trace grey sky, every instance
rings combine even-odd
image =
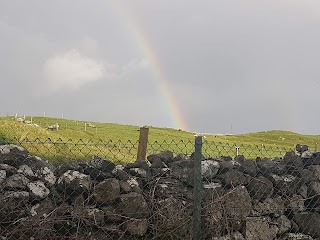
[[[0,110],[2,114],[42,115],[45,111],[48,116],[59,117],[63,113],[66,118],[137,125],[150,125],[164,127],[176,127],[172,119],[173,114],[160,88],[162,79],[157,79],[155,62],[150,56],[150,50],[161,68],[179,110],[190,131],[218,133],[231,132],[231,124],[233,133],[242,133],[275,129],[291,130],[300,133],[320,134],[318,105],[320,100],[320,0],[277,0],[259,1],[247,0],[215,1],[167,0],[157,1],[153,0],[123,1],[117,0],[99,1],[71,0],[67,1],[31,0],[27,1],[1,0],[0,5]],[[152,46],[147,53],[142,39]]]

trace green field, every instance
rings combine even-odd
[[[17,122],[14,117],[0,117],[0,142],[18,143],[24,147],[32,154],[54,161],[61,161],[73,159],[88,159],[95,155],[106,157],[114,161],[123,162],[130,162],[135,160],[137,152],[139,133],[139,126],[123,125],[111,123],[102,123],[41,117],[32,117],[32,121],[33,125]],[[297,143],[306,144],[312,149],[316,149],[320,139],[320,135],[303,135],[286,131],[278,131],[274,130],[261,132],[236,135],[221,135],[209,134],[204,136],[203,141],[203,155],[217,157],[215,156],[227,155],[234,156],[238,154],[244,155],[248,158],[254,158],[258,156],[267,157],[283,156],[286,151],[293,148]],[[177,154],[181,153],[190,154],[194,151],[194,142],[195,134],[190,132],[167,128],[161,128],[149,126],[149,133],[148,154],[158,152],[164,150],[170,150]],[[48,126],[56,124],[60,125],[58,131],[54,131],[48,130]],[[31,117],[26,117],[25,121],[31,121]]]

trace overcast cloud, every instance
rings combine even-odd
[[[252,1],[248,0],[214,1],[165,0],[161,1],[145,0],[131,1],[127,0],[93,1],[77,0],[63,1],[35,0],[25,1],[12,0],[0,2],[0,100],[1,114],[42,115],[45,111],[48,116],[59,117],[63,114],[66,118],[137,125],[150,125],[164,127],[176,127],[172,120],[172,113],[160,87],[159,72],[165,80],[189,131],[220,133],[242,133],[278,129],[294,131],[299,133],[320,134],[318,106],[320,102],[320,0],[282,0]]]

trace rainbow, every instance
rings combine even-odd
[[[184,130],[188,130],[188,126],[184,118],[177,101],[174,97],[170,86],[170,82],[167,77],[159,58],[157,56],[156,51],[153,47],[151,42],[146,35],[143,30],[129,11],[128,6],[120,5],[118,1],[114,5],[116,12],[120,15],[121,19],[124,23],[129,32],[133,37],[138,47],[150,64],[152,72],[156,81],[158,87],[166,105],[169,110],[169,116],[174,128]]]

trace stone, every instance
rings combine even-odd
[[[257,165],[255,160],[241,160],[239,165],[236,166],[236,169],[243,173],[248,174],[253,177],[255,177],[257,174]]]
[[[14,167],[7,164],[0,164],[0,170],[5,170],[7,174],[7,176],[9,176],[13,175],[17,173],[17,169]]]
[[[49,217],[48,216],[55,207],[53,203],[50,198],[47,198],[38,203],[33,206],[30,211],[31,216],[40,216],[45,218]]]
[[[314,181],[312,182],[308,185],[307,191],[309,199],[311,199],[313,203],[317,206],[320,206],[320,182],[317,181],[317,182]]]
[[[230,190],[218,199],[215,201],[218,201],[222,203],[225,209],[225,213],[227,214],[228,218],[240,220],[243,220],[251,214],[253,207],[252,205],[250,196],[247,190],[244,186],[239,186],[235,188]]]
[[[111,161],[100,157],[95,155],[95,156],[92,157],[91,162],[90,162],[93,167],[104,172],[109,173],[110,173],[115,169],[116,165],[112,162]]]
[[[179,154],[175,157],[174,157],[173,161],[189,161],[192,159],[190,157],[184,154]]]
[[[146,178],[148,177],[147,175],[147,171],[141,168],[131,168],[128,170],[130,175],[142,178]]]
[[[213,237],[212,240],[245,240],[244,236],[239,232],[237,231],[232,233],[231,233],[227,235],[220,237]]]
[[[150,167],[151,168],[168,168],[167,164],[160,159],[162,158],[154,158],[152,159],[152,163]]]
[[[101,210],[97,208],[85,208],[85,211],[83,216],[81,217],[84,217],[88,225],[102,226],[104,223],[104,212]]]
[[[152,176],[154,176],[158,177],[158,176],[162,177],[166,176],[170,176],[171,174],[172,173],[170,168],[151,168],[151,172]]]
[[[190,236],[190,232],[192,225],[192,207],[190,202],[172,197],[168,197],[163,199],[160,199],[154,203],[153,207],[158,210],[153,212],[153,217],[158,220],[152,224],[155,230],[157,229],[154,239],[170,239],[174,236],[179,236],[180,239],[187,239],[188,236]],[[174,229],[174,232],[171,231]]]
[[[295,215],[293,219],[297,224],[302,233],[312,236],[314,238],[319,238],[320,236],[320,227],[319,229],[320,223],[320,214],[316,212],[306,212],[304,213],[299,213]]]
[[[171,171],[171,173],[173,178],[180,180],[189,186],[193,186],[194,184],[194,172],[193,168],[189,167],[183,167],[176,165],[176,162],[173,163],[175,164],[171,166],[172,173]]]
[[[263,159],[257,159],[256,164],[257,162],[257,167],[259,171],[262,175],[269,175],[270,173],[279,174],[283,174],[287,171],[285,163],[278,158],[271,159],[265,158],[261,158]]]
[[[27,189],[27,184],[31,181],[28,179],[23,175],[18,173],[19,174],[15,174],[9,177],[4,180],[3,185],[5,189],[18,189],[22,190]]]
[[[296,150],[298,153],[302,153],[308,150],[308,146],[307,145],[297,144],[296,146]]]
[[[256,239],[263,240],[270,240],[275,239],[276,236],[278,232],[278,228],[275,226],[270,224],[271,222],[270,218],[264,217],[248,217],[246,220],[245,232],[246,240],[258,240]]]
[[[118,180],[114,178],[110,178],[103,181],[96,185],[93,190],[93,195],[97,203],[101,205],[105,205],[113,203],[120,195],[120,185]]]
[[[143,236],[146,234],[148,227],[148,220],[146,219],[130,219],[126,221],[125,221],[123,225],[123,229],[129,234],[135,236]]]
[[[113,205],[108,205],[106,206],[102,206],[101,209],[104,213],[105,219],[105,221],[113,223],[115,222],[119,222],[123,219],[122,218],[121,214],[117,211],[117,207]]]
[[[285,215],[281,215],[281,216],[277,218],[274,220],[277,225],[278,229],[278,233],[276,234],[281,235],[282,235],[290,231],[291,227],[291,222]]]
[[[125,168],[123,169],[128,170],[132,168],[140,168],[145,170],[146,172],[150,171],[149,166],[145,160],[138,160],[133,163],[128,163],[125,167]]]
[[[295,213],[303,212],[305,211],[305,207],[304,202],[305,202],[304,197],[298,194],[295,194],[286,200],[286,204],[287,208],[291,211]]]
[[[313,165],[308,168],[310,171],[312,176],[312,180],[315,181],[320,181],[320,165]]]
[[[142,218],[148,217],[150,212],[147,203],[144,198],[142,194],[134,193],[136,192],[130,192],[132,193],[124,194],[120,195],[119,200],[119,208],[124,215],[129,217]]]
[[[203,186],[203,194],[202,192],[203,199],[210,199],[212,200],[222,196],[224,193],[224,189],[221,183],[211,182],[207,183],[204,183]]]
[[[285,209],[284,205],[284,201],[279,197],[277,198],[268,198],[266,199],[262,202],[258,202],[253,205],[253,209],[258,213],[254,216],[260,216],[271,215],[275,217],[278,217],[284,214]]]
[[[77,171],[71,170],[69,170],[66,172],[58,179],[57,184],[57,189],[61,192],[67,193],[69,195],[77,194],[78,195],[83,193],[84,192],[89,192],[91,188],[92,182],[90,178],[90,176],[83,174]]]
[[[159,160],[165,163],[166,164],[173,162],[174,158],[173,156],[173,152],[169,151],[164,151],[162,152],[150,155],[147,157],[148,161],[152,164],[154,163],[152,162]]]
[[[29,212],[28,210],[28,206],[30,198],[30,194],[28,192],[24,191],[9,191],[1,193],[0,204],[0,225],[5,224],[11,224],[15,222],[19,219],[27,217]]]
[[[125,171],[123,166],[119,165],[112,171],[112,173],[118,180],[125,181],[129,180],[131,176]]]
[[[300,171],[304,168],[304,164],[301,158],[300,157],[295,155],[293,156],[290,154],[286,153],[286,154],[283,159],[284,163],[286,164],[286,168],[287,170],[286,174],[290,174],[295,176],[299,174]]]
[[[280,240],[313,240],[313,238],[311,236],[300,233],[288,233],[284,235]]]
[[[320,165],[320,153],[318,150],[317,152],[313,152],[312,157],[310,158],[304,158],[302,159],[304,166],[316,165]]]
[[[245,185],[247,182],[247,178],[244,174],[237,170],[233,169],[230,170],[224,173],[219,176],[219,179],[221,179],[223,184],[228,187],[235,187],[241,185]]]
[[[275,191],[280,195],[285,196],[290,196],[296,193],[298,188],[300,187],[302,183],[298,177],[291,175],[282,175],[270,174],[268,177],[269,180],[273,183]]]
[[[128,179],[127,182],[127,184],[128,182],[134,192],[140,193],[142,192],[142,188],[141,190],[140,185],[136,178],[133,177],[133,178]]]
[[[204,180],[209,181],[215,178],[219,170],[220,166],[219,162],[218,161],[210,160],[204,160],[202,161],[201,162],[201,173]]]
[[[27,185],[28,188],[30,192],[31,196],[32,197],[36,199],[43,199],[47,197],[50,193],[50,191],[45,185],[42,181],[37,181],[33,182],[29,182]]]
[[[119,181],[120,189],[120,193],[123,194],[128,193],[132,191],[132,189],[129,183],[127,182]]]
[[[16,167],[15,165],[17,161],[18,162],[22,161],[28,156],[28,152],[25,149],[20,146],[19,146],[12,144],[8,144],[4,145],[0,145],[0,163],[2,163],[10,165]]]
[[[6,171],[4,170],[0,170],[0,185],[3,183],[6,178]]]
[[[89,167],[84,168],[84,174],[89,175],[92,180],[95,180],[100,182],[104,180],[109,178],[113,178],[113,175],[111,173],[105,172],[93,167],[87,166]]]
[[[272,182],[266,178],[262,176],[259,176],[255,178],[249,178],[247,186],[246,186],[251,197],[258,200],[263,200],[271,196],[274,190]]]
[[[32,167],[30,167],[27,165],[21,165],[17,171],[17,172],[22,174],[28,178],[31,179],[36,179],[37,176],[36,175],[31,168]]]
[[[35,171],[36,176],[46,184],[49,186],[53,186],[56,182],[56,178],[53,171],[48,167],[46,166],[40,168]]]

